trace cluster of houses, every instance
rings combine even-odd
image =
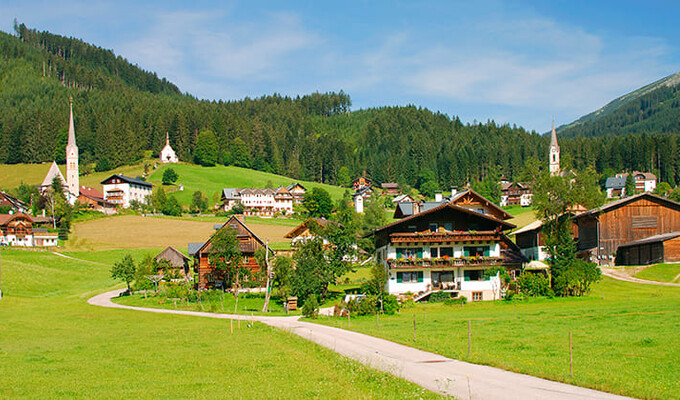
[[[293,206],[302,202],[306,191],[305,187],[298,183],[293,183],[288,186],[281,186],[275,189],[226,188],[222,190],[221,199],[221,209],[225,211],[230,211],[237,205],[242,205],[244,210],[244,214],[250,216],[257,216],[270,217],[276,215],[289,215],[293,213]]]

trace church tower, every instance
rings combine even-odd
[[[79,195],[79,173],[78,152],[78,148],[76,144],[72,104],[72,99],[70,99],[70,113],[68,137],[68,142],[66,148],[66,179],[69,196],[69,203],[74,204]]]
[[[551,140],[549,150],[549,171],[552,176],[560,175],[560,148],[557,142],[557,140],[554,121],[552,125]]]

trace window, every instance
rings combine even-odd
[[[467,281],[482,281],[486,280],[484,277],[484,271],[482,270],[465,270],[464,273],[464,280]]]
[[[451,247],[441,247],[439,250],[439,257],[445,257],[445,256],[449,257],[453,257],[453,248]]]
[[[408,272],[397,272],[397,282],[400,283],[412,283],[423,282],[423,272],[410,271]]]
[[[436,232],[438,228],[438,224],[436,223],[430,223],[429,226],[429,230],[432,232]]]
[[[397,248],[396,250],[397,254],[397,258],[403,258],[407,259],[422,258],[422,248]]]
[[[453,223],[449,222],[445,223],[444,222],[444,226],[445,230],[449,231],[453,231]]]
[[[482,301],[482,292],[473,292],[472,295],[472,300],[475,301]]]
[[[470,257],[489,256],[490,252],[489,246],[465,246],[464,249],[464,254],[466,257]]]
[[[430,250],[430,257],[433,258],[438,258],[439,256],[439,248],[435,247],[431,247]]]

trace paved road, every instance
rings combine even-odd
[[[602,274],[615,279],[629,282],[649,284],[655,285],[668,286],[680,287],[680,284],[674,283],[665,282],[661,282],[646,280],[627,275],[625,272],[617,269],[605,268],[601,267]]]
[[[298,317],[253,317],[258,321],[277,328],[284,329],[371,367],[382,370],[415,383],[432,391],[453,396],[459,399],[477,400],[481,399],[492,400],[514,399],[531,400],[554,399],[558,400],[595,399],[609,400],[626,398],[624,397],[547,380],[490,367],[463,362],[363,334],[317,324],[298,321]],[[249,320],[251,316],[209,313],[124,306],[110,300],[124,290],[117,290],[98,295],[87,301],[93,305],[159,313],[189,315],[216,318]]]

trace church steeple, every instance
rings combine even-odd
[[[560,174],[560,148],[558,144],[557,139],[554,121],[553,121],[552,125],[551,140],[549,150],[549,171],[552,176]]]
[[[69,200],[73,205],[79,195],[79,177],[78,148],[76,144],[74,122],[73,113],[72,98],[69,99],[70,112],[69,123],[68,142],[66,148],[66,178],[69,195]]]

